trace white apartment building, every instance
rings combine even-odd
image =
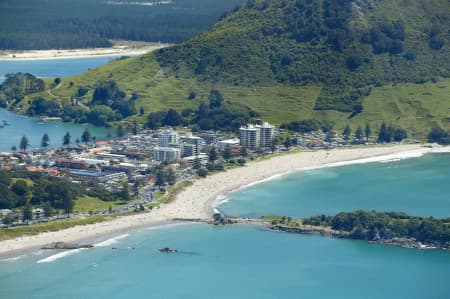
[[[275,131],[273,126],[267,123],[263,123],[260,125],[255,125],[249,124],[245,126],[240,128],[239,133],[240,131],[240,145],[246,147],[251,150],[255,150],[261,147],[269,147],[271,146]]]
[[[153,159],[157,161],[163,161],[174,162],[180,159],[180,149],[167,147],[155,147],[153,151]]]
[[[193,145],[193,151],[192,155],[198,154],[203,148],[205,144],[204,140],[201,138],[197,136],[193,136],[192,134],[187,134],[189,135],[183,136],[181,138],[181,147],[183,144],[192,145]]]
[[[161,147],[169,147],[170,144],[175,144],[179,143],[179,136],[177,132],[175,132],[172,128],[168,128],[158,133],[158,146]]]

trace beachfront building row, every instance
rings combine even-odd
[[[239,129],[240,145],[246,147],[251,150],[255,150],[258,148],[266,148],[271,147],[273,138],[275,134],[275,130],[274,126],[266,122],[262,122],[264,123],[255,125],[251,124],[244,126]]]

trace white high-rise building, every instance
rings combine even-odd
[[[179,143],[179,136],[177,132],[175,132],[172,128],[168,128],[158,133],[158,146],[161,147],[169,147],[170,144],[175,144]]]
[[[260,129],[253,125],[248,125],[244,127],[241,127],[239,131],[240,133],[240,145],[245,147],[251,150],[256,150],[259,146],[260,140]]]
[[[274,136],[274,127],[268,123],[263,123],[260,125],[255,125],[249,124],[245,126],[240,128],[239,133],[240,131],[240,145],[246,147],[251,150],[255,150],[261,147],[271,147]]]
[[[272,141],[274,137],[274,126],[266,122],[259,126],[260,130],[260,146],[268,148],[272,146]]]

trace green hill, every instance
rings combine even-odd
[[[383,121],[406,128],[413,136],[422,136],[433,125],[449,126],[450,120],[450,3],[445,0],[394,0],[390,1],[366,0],[353,1],[339,0],[279,0],[265,1],[253,0],[227,15],[210,30],[180,45],[142,56],[120,60],[72,78],[64,78],[56,88],[49,81],[46,88],[52,88],[51,97],[47,91],[26,96],[29,100],[39,96],[48,100],[52,98],[66,106],[73,105],[74,99],[90,106],[94,92],[101,82],[114,80],[121,91],[124,99],[130,101],[135,92],[134,104],[136,111],[143,109],[145,113],[173,108],[180,112],[187,108],[194,108],[207,99],[212,89],[220,91],[226,103],[245,106],[259,113],[260,117],[278,124],[295,120],[315,119],[333,121],[339,129],[348,123],[353,127],[370,122],[377,127]],[[27,110],[27,100],[16,105]],[[127,117],[144,121],[144,115]],[[86,91],[79,95],[80,88]]]

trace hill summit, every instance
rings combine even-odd
[[[239,8],[225,16],[209,31],[178,46],[160,50],[157,54],[158,61],[167,73],[185,77],[196,77],[204,81],[223,82],[236,85],[248,85],[275,82],[290,85],[320,84],[324,87],[315,104],[315,110],[334,110],[358,113],[363,109],[361,98],[371,93],[371,88],[389,83],[422,83],[440,77],[450,77],[450,3],[446,0],[433,0],[427,1],[409,0],[251,0]]]

